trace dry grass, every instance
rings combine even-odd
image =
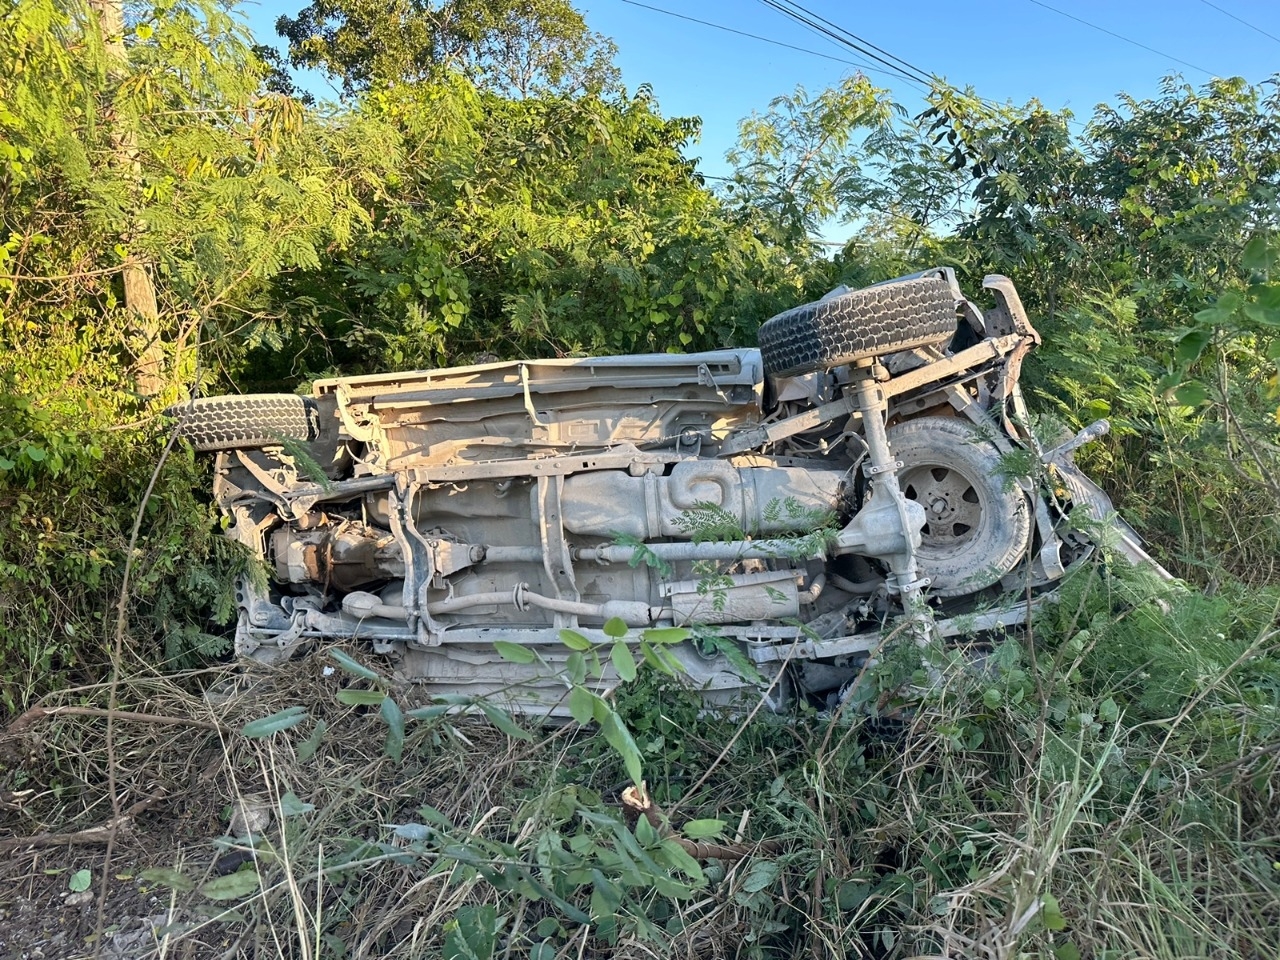
[[[116,868],[101,877],[101,837],[65,835],[111,823],[103,686],[65,693],[3,739],[5,878],[28,900],[65,892],[68,869],[88,868],[108,889],[108,923],[127,913],[165,915],[145,955],[171,957],[470,957],[476,943],[505,958],[937,957],[1002,960],[1028,956],[1272,959],[1280,942],[1280,808],[1273,783],[1277,757],[1245,714],[1263,705],[1234,701],[1230,675],[1160,725],[1088,720],[1048,707],[1065,687],[1014,704],[1015,666],[993,678],[952,664],[895,727],[846,717],[835,728],[813,716],[759,719],[743,727],[698,713],[691,698],[653,682],[618,705],[637,733],[656,794],[687,818],[725,820],[725,838],[780,842],[738,862],[707,862],[702,883],[668,863],[643,863],[618,839],[620,764],[598,739],[568,725],[517,741],[482,722],[447,714],[409,722],[401,760],[387,756],[387,726],[376,707],[343,706],[338,691],[364,685],[321,653],[279,669],[123,679],[113,734],[119,809],[136,812],[118,826]],[[1202,722],[1212,699],[1214,709],[1240,713],[1234,761],[1180,734]],[[271,810],[272,818],[253,847],[226,834],[237,803]],[[243,724],[292,706],[306,707],[306,720],[271,737],[245,737]],[[407,685],[391,692],[405,711],[419,705]],[[1263,633],[1252,658],[1274,654],[1275,635]],[[92,953],[92,927],[82,924],[75,949]],[[246,885],[224,900],[215,897],[227,882]],[[723,754],[722,765],[694,789],[709,764]],[[196,691],[236,687],[226,700]],[[616,902],[598,899],[601,886],[619,893]],[[985,692],[1003,683],[999,704]],[[1070,672],[1070,660],[1043,668]],[[647,856],[661,849],[639,837]]]

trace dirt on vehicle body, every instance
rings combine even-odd
[[[891,618],[932,609],[934,630],[944,636],[1011,625],[1028,616],[1027,596],[1047,594],[1095,545],[1069,518],[1075,510],[1113,523],[1121,551],[1145,560],[1133,532],[1113,517],[1109,501],[1071,462],[1071,451],[1107,428],[1100,422],[1053,450],[1043,450],[1031,435],[1017,382],[1022,359],[1040,341],[1007,278],[986,278],[996,305],[984,312],[963,296],[950,269],[936,269],[860,290],[842,290],[774,317],[760,328],[760,347],[700,353],[525,361],[319,381],[310,397],[271,395],[198,399],[180,409],[183,432],[199,450],[218,451],[214,492],[235,538],[262,559],[273,575],[269,584],[246,579],[240,586],[237,654],[267,661],[284,659],[315,640],[353,639],[394,660],[397,673],[438,693],[497,697],[539,716],[563,712],[566,629],[600,641],[627,628],[691,627],[694,636],[669,650],[712,703],[759,695],[759,675],[771,682],[774,706],[794,695],[825,703],[856,673]],[[497,656],[494,641],[525,645],[537,654],[528,664]],[[742,656],[758,676],[743,677]]]

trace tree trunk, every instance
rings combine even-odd
[[[133,314],[135,322],[131,332],[142,345],[134,367],[134,381],[137,392],[147,398],[159,394],[166,386],[161,369],[164,355],[160,337],[161,327],[155,287],[145,261],[130,253],[124,264],[122,274],[126,309]],[[127,74],[128,54],[123,40],[124,24],[122,0],[89,0],[89,6],[95,15],[102,42],[108,58],[108,76],[115,82]],[[137,153],[137,132],[111,117],[111,136],[115,163],[136,186],[141,181],[141,169]],[[120,239],[127,249],[138,224],[135,220],[134,229]]]

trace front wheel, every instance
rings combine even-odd
[[[1031,534],[1031,515],[1026,494],[1006,476],[1002,476],[1000,451],[971,424],[955,417],[925,417],[898,424],[887,431],[892,456],[904,464],[897,476],[904,495],[924,508],[926,520],[917,557],[921,574],[931,579],[929,591],[933,596],[948,597],[975,592],[995,584],[1025,557]]]

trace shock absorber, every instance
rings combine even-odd
[[[877,381],[888,377],[884,368],[869,358],[857,362],[851,370],[854,380],[848,389],[853,391],[861,418],[868,452],[863,471],[871,485],[872,496],[837,536],[835,552],[860,554],[883,560],[891,570],[886,582],[890,592],[900,595],[905,610],[912,611],[921,604],[921,591],[930,581],[918,575],[917,552],[921,544],[921,531],[927,520],[923,508],[902,493],[898,480],[898,472],[904,465],[893,456],[886,434],[887,400]]]

